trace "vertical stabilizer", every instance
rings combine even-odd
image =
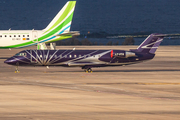
[[[167,35],[163,34],[159,34],[155,33],[156,34],[152,34],[147,37],[136,50],[130,50],[132,51],[141,52],[154,54],[162,41],[163,41],[163,38]]]
[[[64,6],[55,17],[50,23],[44,30],[44,31],[49,32],[54,31],[52,32],[58,34],[62,33],[66,33],[69,32],[72,21],[74,11],[75,7],[76,1],[68,1]]]

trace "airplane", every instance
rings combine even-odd
[[[30,46],[35,45],[37,45],[37,48],[40,49],[47,49],[47,46],[46,48],[45,43],[51,43],[56,41],[70,38],[74,35],[78,35],[81,34],[77,31],[74,31],[70,32],[70,29],[72,21],[74,11],[75,7],[76,1],[68,1],[55,17],[45,29],[41,30],[10,30],[12,29],[6,30],[0,30],[0,49],[4,49],[9,48],[9,49],[14,48],[21,48]],[[52,49],[54,49],[55,46],[52,45]]]
[[[156,51],[163,39],[166,35],[164,34],[159,34],[155,33],[148,36],[137,49],[130,49],[129,51],[119,50],[74,50],[76,49],[68,50],[24,50],[16,54],[12,57],[3,62],[7,64],[16,66],[16,73],[19,73],[18,66],[47,66],[45,67],[52,66],[75,67],[81,67],[86,72],[92,72],[92,68],[95,67],[119,66],[121,66],[133,64],[138,63],[149,60],[154,58],[155,54]]]

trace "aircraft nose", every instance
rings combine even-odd
[[[3,62],[7,64],[11,63],[11,60],[8,59]]]
[[[6,60],[3,62],[7,64],[15,65],[17,61],[13,58],[10,58]]]

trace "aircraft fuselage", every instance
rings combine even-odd
[[[124,65],[133,64],[147,60],[152,59],[155,55],[156,54],[138,53],[129,51],[119,50],[25,50],[18,53],[14,56],[6,60],[5,63],[12,65],[25,66],[56,66],[73,67],[77,66],[78,67],[82,67],[83,69],[95,67],[115,66],[120,66]]]

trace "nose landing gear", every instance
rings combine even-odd
[[[19,65],[18,61],[16,64],[16,68],[15,73],[20,73],[19,68],[18,70]]]

